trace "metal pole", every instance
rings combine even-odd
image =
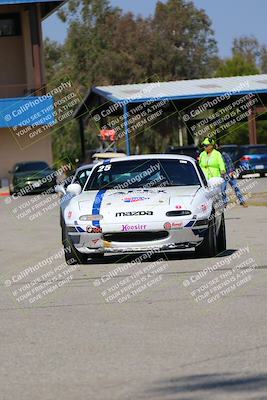
[[[125,104],[123,105],[124,123],[125,132],[126,142],[127,154],[128,156],[131,155],[131,147],[129,134],[128,123],[128,117],[127,108],[127,104]]]
[[[80,134],[81,150],[81,154],[82,162],[86,161],[85,160],[85,141],[84,130],[84,126],[83,119],[81,118],[79,118],[79,128]]]
[[[39,21],[39,9],[36,4],[30,5],[30,11],[29,15],[30,19],[31,41],[33,59],[34,73],[34,88],[38,95],[41,95],[40,90],[42,86],[42,71],[41,62],[42,64],[41,55],[41,37]]]
[[[257,133],[256,116],[256,112],[254,107],[250,108],[250,113],[248,117],[249,133],[249,138],[250,144],[257,144]]]

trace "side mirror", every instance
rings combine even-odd
[[[56,185],[55,188],[55,192],[61,194],[66,195],[66,191],[63,185]]]
[[[75,183],[74,184],[70,184],[67,188],[66,191],[67,193],[72,194],[76,196],[80,194],[82,190],[81,186],[79,184]]]

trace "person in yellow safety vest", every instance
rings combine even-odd
[[[226,172],[226,168],[224,160],[221,153],[214,148],[215,144],[214,140],[207,138],[201,143],[204,147],[204,151],[200,155],[199,164],[203,171],[208,181],[212,177],[224,177]]]

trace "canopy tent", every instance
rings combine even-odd
[[[149,102],[159,102],[163,100],[174,102],[178,109],[182,110],[186,108],[190,108],[197,100],[213,101],[215,103],[214,98],[224,99],[214,106],[213,110],[222,107],[229,102],[229,99],[237,98],[249,94],[257,95],[261,106],[261,112],[265,113],[265,105],[267,105],[267,74],[257,75],[217,78],[186,80],[167,82],[159,82],[135,84],[104,86],[98,86],[90,89],[82,103],[75,112],[75,117],[79,119],[81,139],[84,143],[84,119],[94,115],[98,107],[108,102],[118,105],[120,107],[114,107],[114,114],[122,112],[124,116],[124,128],[128,155],[131,151],[128,124],[128,110],[135,104]],[[255,144],[257,140],[255,114],[258,111],[254,108],[249,119],[250,142]]]
[[[55,11],[55,9],[62,5],[62,3],[66,1],[67,0],[0,0],[0,6],[3,5],[12,5],[31,4],[35,4],[40,3],[41,7],[41,12],[43,20],[45,18],[53,12]]]

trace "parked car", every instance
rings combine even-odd
[[[55,190],[58,193],[62,196],[60,204],[60,225],[62,225],[63,216],[65,208],[67,207],[70,201],[74,195],[70,193],[67,193],[67,187],[71,184],[78,184],[83,188],[87,180],[90,175],[93,168],[96,164],[94,163],[90,163],[92,164],[87,164],[80,167],[76,170],[71,180],[69,178],[63,183],[59,185],[56,185]]]
[[[193,145],[188,145],[190,146],[177,146],[179,147],[170,146],[165,153],[167,154],[171,154],[184,155],[194,158],[196,160],[200,159],[199,158],[200,152],[197,146]]]
[[[224,145],[220,146],[220,151],[229,154],[229,155],[234,163],[236,163],[239,159],[239,146],[234,144],[229,144],[231,145]]]
[[[239,152],[238,156],[239,160],[238,163],[238,167],[244,170],[240,173],[240,177],[244,176],[247,174],[255,173],[259,173],[263,177],[267,171],[267,145],[262,144],[260,145],[243,145],[239,147]]]
[[[32,194],[37,192],[40,193],[47,190],[53,190],[57,182],[56,181],[55,171],[44,161],[32,161],[28,162],[24,162],[16,163],[10,172],[11,177],[9,186],[10,194],[20,193],[20,195]]]

